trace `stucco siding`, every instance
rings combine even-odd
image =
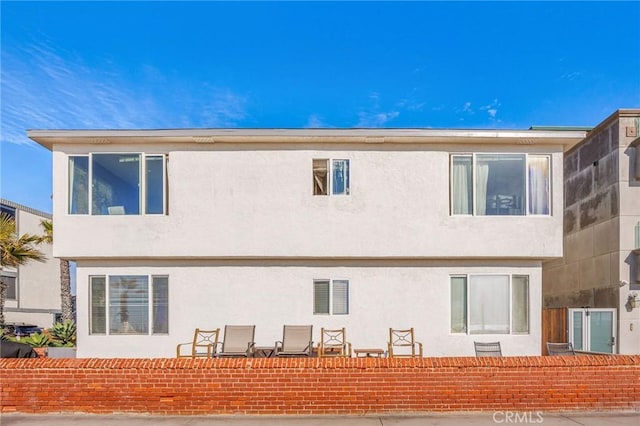
[[[562,255],[562,146],[504,147],[482,146],[484,152],[544,152],[552,155],[552,214],[548,216],[451,216],[449,205],[449,160],[451,152],[478,152],[477,148],[461,146],[393,146],[378,148],[363,145],[331,146],[269,145],[251,149],[215,144],[207,150],[177,149],[173,146],[121,146],[74,146],[72,152],[156,152],[165,149],[168,154],[168,214],[164,216],[103,216],[69,215],[67,211],[67,152],[54,151],[54,189],[56,228],[55,256],[71,258],[133,257],[140,258],[249,258],[253,257],[370,258],[386,257],[433,258],[554,258]],[[312,196],[312,162],[314,158],[350,159],[351,194],[347,196]]]
[[[425,356],[474,355],[473,341],[501,341],[504,355],[540,355],[541,270],[539,262],[507,261],[494,262],[420,261],[324,261],[274,261],[177,261],[173,262],[149,261],[142,264],[131,261],[109,262],[79,262],[77,271],[79,306],[89,306],[88,282],[91,275],[153,274],[169,276],[169,335],[89,335],[89,310],[81,308],[78,313],[78,357],[175,357],[176,344],[190,341],[195,328],[224,328],[224,324],[256,324],[256,344],[260,346],[272,345],[282,338],[283,324],[312,324],[314,328],[314,342],[318,340],[321,327],[330,328],[346,327],[348,339],[355,348],[369,347],[386,349],[389,327],[400,328],[415,327],[417,340],[423,342]],[[517,274],[529,276],[529,315],[530,333],[519,335],[498,334],[482,335],[450,334],[450,275],[469,274]],[[349,315],[313,315],[313,279],[340,278],[349,280]]]

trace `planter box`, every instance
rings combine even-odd
[[[47,351],[49,358],[76,358],[76,347],[49,347]]]

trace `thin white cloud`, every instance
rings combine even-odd
[[[205,83],[186,85],[178,78],[172,78],[153,66],[141,64],[138,74],[142,76],[139,82],[127,77],[114,65],[106,61],[98,67],[88,66],[86,62],[64,51],[59,52],[44,41],[21,48],[20,54],[15,51],[4,53],[1,73],[2,103],[2,140],[13,143],[30,143],[25,134],[25,129],[84,128],[161,128],[184,127],[234,127],[247,118],[248,97],[226,88],[211,86]]]
[[[373,92],[369,94],[369,99],[370,105],[365,110],[358,112],[358,121],[355,127],[366,128],[384,127],[391,121],[400,115],[400,113],[396,108],[389,111],[381,111],[380,103],[381,101],[381,95],[377,92]]]
[[[465,102],[462,107],[458,109],[458,112],[464,113],[466,117],[467,116],[476,114],[476,112],[486,112],[488,118],[492,121],[500,121],[497,117],[499,110],[500,103],[498,99],[494,99],[489,103],[485,105],[478,107],[474,108],[470,101]],[[459,120],[464,121],[464,117],[460,117]]]
[[[498,108],[500,105],[498,99],[494,99],[492,102],[487,105],[480,107],[480,110],[486,111],[489,116],[490,119],[495,120],[498,112]]]
[[[398,117],[400,113],[397,111],[391,111],[389,112],[360,112],[358,115],[359,119],[357,127],[369,128],[370,127],[381,127],[385,126],[388,122]]]
[[[322,128],[331,127],[327,125],[326,125],[323,119],[320,115],[316,114],[311,114],[308,118],[305,128]]]

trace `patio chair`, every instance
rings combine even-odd
[[[475,352],[476,357],[501,357],[502,355],[500,342],[474,342]]]
[[[344,327],[340,329],[329,329],[321,328],[321,339],[318,345],[318,357],[329,357],[333,356],[338,357],[352,357],[352,347],[351,343],[346,341],[346,332]]]
[[[312,325],[285,325],[283,329],[283,340],[275,342],[275,348],[276,356],[311,356],[313,347],[312,336]]]
[[[394,357],[423,357],[423,352],[422,343],[414,341],[414,331],[413,327],[409,329],[397,329],[389,328],[388,356],[391,358]]]
[[[548,355],[553,356],[574,356],[575,352],[573,346],[571,342],[563,343],[556,343],[548,342],[546,343]]]
[[[176,349],[178,358],[185,357],[195,358],[198,357],[211,357],[215,355],[216,349],[218,342],[220,329],[219,328],[212,330],[203,330],[196,327],[194,334],[193,340],[190,342],[178,344]],[[185,355],[182,348],[186,346],[191,346],[191,352]]]
[[[221,342],[221,349],[215,356],[222,357],[247,357],[253,354],[255,329],[255,325],[249,325],[245,326],[239,325],[225,325],[224,336],[223,342]]]

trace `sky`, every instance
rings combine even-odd
[[[300,2],[150,2],[31,2],[0,1],[0,197],[46,212],[52,212],[52,153],[26,138],[26,129],[257,128],[419,128],[526,129],[534,125],[557,126],[595,126],[619,108],[640,108],[640,2],[416,2]]]

